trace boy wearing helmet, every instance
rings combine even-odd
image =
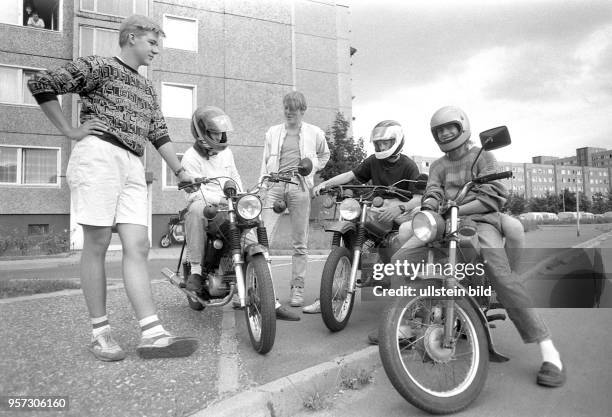
[[[119,31],[119,45],[122,51],[115,57],[88,56],[79,58],[55,70],[40,72],[28,82],[28,87],[45,114],[64,136],[75,142],[67,168],[66,177],[70,189],[76,220],[83,228],[84,241],[81,259],[81,282],[92,325],[92,341],[88,348],[98,360],[117,361],[125,358],[125,353],[112,337],[106,310],[106,279],[104,266],[106,253],[111,239],[111,227],[116,224],[123,248],[123,275],[126,291],[140,325],[142,338],[136,350],[142,358],[189,356],[197,349],[197,339],[174,337],[165,330],[157,316],[146,266],[149,245],[148,228],[147,187],[141,159],[148,141],[153,145],[181,181],[193,180],[182,170],[169,135],[152,82],[138,73],[139,65],[148,66],[159,51],[159,40],[164,34],[160,27],[146,16],[132,15],[122,22]],[[64,115],[56,96],[68,93],[80,94],[81,99],[80,126],[72,127]]]
[[[191,131],[195,139],[194,145],[186,151],[182,159],[181,164],[189,174],[195,177],[228,177],[219,179],[221,187],[216,184],[206,184],[201,186],[200,191],[187,193],[187,212],[185,216],[185,233],[187,252],[187,257],[191,266],[191,273],[187,279],[186,288],[195,291],[201,290],[202,284],[202,268],[200,262],[204,255],[205,247],[205,236],[203,232],[208,224],[203,212],[206,205],[227,205],[227,200],[222,191],[225,182],[231,179],[242,189],[241,179],[235,165],[233,154],[230,148],[227,133],[232,132],[233,127],[230,119],[224,111],[217,107],[211,106],[197,108],[192,116]],[[288,311],[277,302],[276,307],[276,319],[295,321],[300,317]],[[249,234],[247,239],[255,241],[255,235]]]
[[[322,189],[348,183],[354,180],[364,183],[371,181],[374,185],[390,186],[403,179],[414,180],[426,180],[428,176],[419,173],[418,167],[412,159],[401,153],[405,141],[402,127],[398,122],[391,120],[385,120],[377,124],[373,129],[371,136],[371,141],[374,145],[375,153],[367,158],[356,168],[324,181],[313,189],[314,195],[319,195]],[[378,220],[385,223],[395,221],[401,223],[399,238],[408,238],[406,224],[420,205],[422,190],[408,182],[400,182],[397,187],[414,193],[413,197],[409,202],[404,202],[397,199],[386,199],[383,208],[378,209]],[[309,314],[316,314],[321,312],[319,299],[312,304],[304,307],[303,312]]]
[[[537,376],[537,384],[554,388],[563,385],[565,381],[565,371],[558,352],[552,342],[549,330],[544,322],[533,308],[528,308],[531,304],[529,295],[517,274],[511,270],[504,247],[502,235],[502,218],[499,211],[505,202],[506,191],[498,181],[472,188],[459,208],[459,216],[470,216],[476,222],[481,252],[491,281],[502,304],[507,306],[506,310],[525,343],[539,343],[543,364]],[[422,210],[437,210],[440,203],[446,199],[454,198],[461,186],[472,178],[470,168],[479,150],[476,146],[471,148],[469,141],[471,133],[469,121],[464,111],[456,107],[449,106],[438,109],[431,118],[431,130],[436,142],[445,155],[432,163],[427,187],[423,197]],[[497,172],[497,164],[493,155],[485,150],[475,166],[475,175],[480,176]],[[394,256],[392,260],[411,258],[414,262],[413,256],[406,251],[399,250]]]

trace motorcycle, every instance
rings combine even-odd
[[[399,225],[392,222],[381,222],[374,211],[384,205],[383,196],[409,201],[412,197],[412,192],[395,187],[399,182],[391,186],[357,185],[337,186],[322,190],[322,194],[329,194],[323,204],[328,209],[338,204],[339,216],[337,221],[329,223],[324,226],[325,231],[333,234],[331,245],[332,249],[325,263],[321,279],[319,296],[322,318],[329,331],[335,332],[343,330],[348,323],[354,305],[355,295],[358,288],[369,287],[375,284],[372,272],[374,264],[381,262],[388,263],[392,251],[387,250],[395,245]],[[418,182],[411,180],[400,180],[411,182]]]
[[[166,248],[170,247],[172,243],[183,243],[185,239],[184,226],[184,216],[186,212],[185,209],[180,211],[178,215],[172,215],[169,220],[167,232],[161,237],[160,241],[160,245],[162,248]]]
[[[311,160],[302,160],[299,165],[280,172],[267,175],[251,190],[241,193],[235,182],[226,177],[204,178],[196,178],[193,183],[179,183],[179,189],[198,188],[203,184],[215,184],[221,187],[227,200],[227,208],[222,209],[213,205],[205,205],[204,215],[208,220],[205,243],[206,250],[201,260],[203,284],[202,289],[197,292],[186,288],[186,280],[190,273],[190,262],[182,259],[186,243],[184,241],[175,272],[164,267],[161,272],[171,283],[186,294],[189,306],[194,310],[200,311],[207,307],[219,307],[228,304],[234,295],[238,294],[239,305],[244,310],[250,339],[253,347],[260,354],[267,354],[273,346],[276,332],[275,298],[271,274],[267,232],[261,218],[262,209],[272,209],[277,213],[282,213],[286,208],[285,202],[279,201],[275,202],[272,207],[264,207],[258,194],[265,182],[285,182],[297,184],[291,180],[298,174],[302,176],[308,175],[312,169]],[[252,243],[247,242],[246,235],[255,229],[256,238],[251,238]],[[221,179],[228,179],[222,188],[220,183]]]
[[[456,265],[463,259],[479,259],[475,224],[459,220],[458,207],[473,186],[512,177],[512,171],[507,171],[473,178],[460,189],[455,198],[446,202],[441,214],[431,211],[422,211],[413,218],[413,233],[426,245],[427,265],[440,265],[443,260],[452,267],[436,274],[418,274],[411,283],[414,293],[398,297],[385,311],[379,332],[379,349],[383,367],[393,386],[411,404],[425,411],[435,414],[454,413],[465,408],[476,399],[484,385],[488,371],[489,360],[502,363],[509,359],[496,351],[489,328],[495,326],[489,322],[505,319],[505,314],[488,314],[492,310],[504,307],[496,301],[495,293],[489,290],[487,294],[470,291],[480,288],[490,288],[486,275],[467,277],[458,275]],[[510,144],[510,136],[506,127],[502,126],[480,133],[482,147],[473,164],[471,173],[483,150],[490,151]],[[435,257],[442,250],[446,258]]]

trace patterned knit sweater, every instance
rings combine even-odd
[[[151,81],[141,75],[118,59],[95,56],[79,58],[55,70],[40,72],[28,82],[28,87],[39,104],[52,100],[57,100],[57,95],[75,93],[80,95],[82,102],[80,117],[81,124],[95,117],[102,120],[109,129],[101,138],[129,150],[139,156],[143,156],[147,139],[157,148],[170,141],[166,124],[160,108],[158,98]]]
[[[439,203],[448,199],[453,199],[464,184],[472,179],[470,168],[481,148],[473,147],[459,160],[452,160],[446,155],[438,159],[431,164],[428,182],[423,201],[433,197]],[[461,204],[465,204],[472,201],[477,200],[489,208],[491,212],[499,212],[506,201],[507,193],[504,186],[497,181],[474,186]],[[497,163],[495,157],[490,152],[484,151],[478,161],[474,169],[476,176],[481,176],[497,172]]]

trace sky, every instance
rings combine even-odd
[[[437,157],[441,154],[431,135],[429,121],[435,110],[446,105],[456,105],[465,110],[471,122],[473,140],[478,143],[478,133],[499,125],[508,126],[512,139],[511,146],[494,151],[498,160],[508,162],[531,162],[531,156],[544,155],[563,157],[575,155],[575,148],[590,146],[612,149],[612,135],[608,134],[612,120],[612,1],[606,0],[422,0],[343,0],[351,9],[351,44],[358,52],[352,57],[353,135],[369,139],[372,127],[381,120],[394,119],[402,124],[406,139],[405,154]]]

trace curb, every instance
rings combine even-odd
[[[314,391],[325,392],[337,385],[338,374],[343,366],[357,367],[362,364],[368,367],[380,367],[380,359],[377,346],[371,346],[361,350],[314,366],[247,391],[240,393],[209,406],[190,415],[194,417],[262,417],[289,416],[305,410],[303,403],[305,397]]]

